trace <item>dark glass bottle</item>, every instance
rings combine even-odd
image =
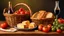
[[[54,12],[57,17],[60,13],[59,1],[55,1],[55,5]]]
[[[13,11],[11,2],[9,0],[8,5],[8,14],[13,14]]]

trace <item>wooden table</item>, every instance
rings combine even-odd
[[[64,36],[64,31],[61,33],[53,32],[45,33],[41,31],[36,30],[34,31],[23,31],[11,32],[6,32],[0,31],[0,36]],[[0,21],[0,23],[3,23],[3,21]]]

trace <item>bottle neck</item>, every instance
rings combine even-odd
[[[10,1],[8,3],[8,12],[9,14],[13,13],[12,5]]]
[[[7,7],[11,8],[12,6],[11,2],[9,0],[9,4],[8,2],[9,6]]]
[[[55,1],[55,5],[56,9],[60,9],[59,6],[59,1]]]

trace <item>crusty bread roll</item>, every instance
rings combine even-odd
[[[54,17],[53,14],[54,13],[48,12],[45,18],[53,18]]]
[[[38,16],[37,14],[37,19],[45,18],[46,11],[41,10],[41,12],[40,10]]]

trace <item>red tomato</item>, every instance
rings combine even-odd
[[[26,13],[23,11],[21,11],[20,14],[24,15]]]
[[[25,11],[22,7],[21,9],[20,7],[19,12],[24,11]]]
[[[62,18],[59,18],[58,21],[59,23],[63,23],[64,22]]]
[[[60,33],[61,33],[61,29],[57,29],[57,32]]]
[[[17,11],[13,14],[21,14],[19,13],[21,12]]]
[[[25,14],[30,15],[30,12],[28,11],[26,11]]]
[[[64,19],[62,19],[62,23],[64,23]]]
[[[20,14],[20,12],[17,12],[17,14]]]
[[[51,29],[52,25],[50,24],[46,26],[49,27],[47,28]]]
[[[39,29],[41,32],[43,25],[41,23],[38,27],[38,31]]]
[[[42,31],[47,33],[48,31],[49,33],[48,27],[44,27],[43,26]]]
[[[8,27],[8,24],[6,23],[4,23],[0,25],[0,27],[4,29]]]

